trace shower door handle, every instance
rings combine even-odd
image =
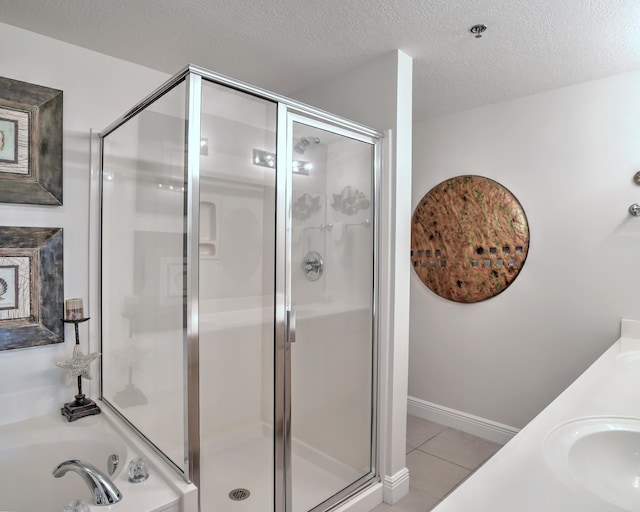
[[[289,343],[294,343],[296,340],[296,314],[295,310],[289,309],[287,312],[287,325],[288,339]]]

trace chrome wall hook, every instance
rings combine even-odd
[[[629,213],[634,216],[639,218],[640,214],[640,203],[633,203],[629,208]]]

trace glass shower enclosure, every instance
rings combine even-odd
[[[381,135],[376,131],[195,66],[190,65],[99,134],[101,158],[101,204],[100,253],[101,399],[131,425],[174,469],[198,486],[201,510],[222,510],[300,512],[330,509],[377,480],[377,189]]]

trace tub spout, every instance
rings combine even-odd
[[[61,463],[53,471],[53,476],[59,478],[63,476],[69,471],[73,471],[79,474],[88,485],[92,493],[95,505],[108,505],[116,503],[122,498],[121,493],[110,479],[102,472],[92,465],[84,461],[75,459],[77,460],[68,460]]]

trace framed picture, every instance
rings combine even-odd
[[[0,76],[0,202],[49,205],[62,205],[63,200],[62,145],[63,95],[62,91],[6,78]]]
[[[63,283],[63,228],[0,227],[0,351],[64,342],[63,318],[64,312]]]

